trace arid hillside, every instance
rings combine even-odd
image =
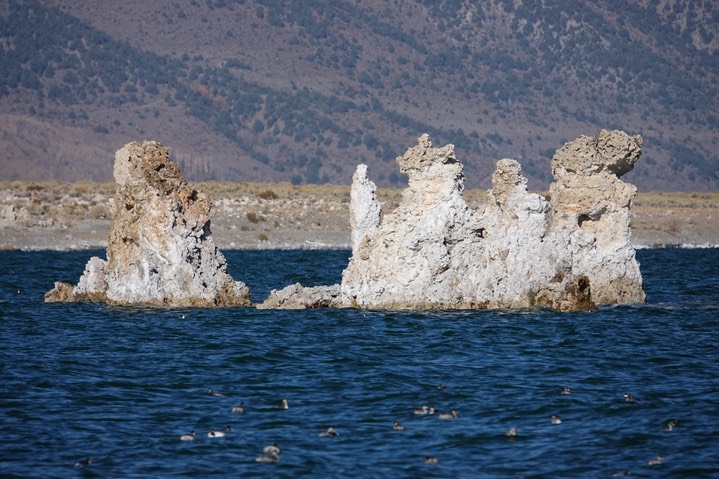
[[[349,184],[356,164],[367,163],[380,186],[400,186],[404,180],[395,170],[394,159],[426,131],[437,145],[453,143],[466,170],[468,188],[486,188],[497,160],[506,156],[520,161],[533,189],[545,190],[551,178],[549,162],[556,148],[582,134],[595,135],[600,128],[618,128],[644,137],[644,153],[637,168],[626,177],[642,191],[715,191],[719,189],[719,94],[719,2],[625,0],[558,2],[530,0],[442,1],[256,0],[129,1],[15,0],[0,5],[0,180],[110,181],[114,151],[131,140],[155,139],[168,146],[190,180]]]

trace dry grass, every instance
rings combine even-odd
[[[307,239],[345,244],[349,235],[349,213],[350,185],[294,185],[287,183],[234,183],[206,182],[191,185],[210,196],[215,204],[212,227],[217,236],[239,244],[255,244],[259,241],[292,242]],[[0,230],[0,244],[14,244],[15,239],[2,239],[2,233],[11,238],[23,231],[29,231],[30,241],[41,233],[56,238],[71,233],[77,237],[98,231],[96,237],[103,238],[111,216],[111,201],[115,184],[84,181],[75,183],[14,181],[0,183],[0,209],[9,228]],[[719,243],[719,231],[716,220],[719,216],[719,192],[703,193],[663,193],[652,192],[637,194],[631,214],[632,235],[642,244],[685,243]],[[402,188],[381,188],[376,192],[385,214],[392,212],[401,202]],[[471,208],[481,211],[487,200],[487,190],[464,191],[464,197]]]
[[[226,182],[199,182],[191,185],[206,193],[213,199],[241,197],[251,197],[267,200],[304,198],[349,201],[350,185],[294,185],[286,182],[276,183]],[[114,182],[104,182],[82,181],[71,183],[57,181],[41,182],[19,181],[0,181],[0,190],[11,192],[19,197],[30,197],[51,201],[67,196],[75,197],[83,195],[113,195],[115,188]],[[719,192],[643,192],[637,194],[633,205],[645,207],[719,208]],[[377,193],[380,201],[385,204],[400,203],[402,188],[380,188]],[[486,200],[486,189],[465,190],[464,197],[470,204],[483,204]]]
[[[692,208],[719,208],[719,192],[713,192],[701,193],[693,192],[689,193],[677,192],[665,193],[667,192],[649,192],[645,193],[638,193],[634,201],[634,206],[665,208],[671,207]]]
[[[254,197],[268,200],[272,199],[319,198],[349,201],[349,186],[337,185],[295,185],[285,182],[278,183],[220,182],[201,182],[192,184],[193,187],[206,193],[213,199],[240,197]]]
[[[80,181],[71,183],[56,181],[41,182],[21,181],[0,181],[0,190],[4,190],[13,192],[19,196],[29,195],[35,193],[41,193],[47,195],[66,195],[74,196],[91,194],[112,195],[115,189],[115,184],[111,182]]]

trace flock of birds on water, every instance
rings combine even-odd
[[[459,411],[455,409],[448,412],[439,412],[436,408],[425,405],[413,409],[413,414],[417,416],[434,415],[441,420],[453,420],[459,418]],[[261,454],[255,458],[256,462],[265,463],[279,463],[281,450],[277,444],[270,444],[263,447]],[[211,429],[207,432],[207,438],[221,438],[232,432],[232,427],[228,424],[223,430]],[[199,437],[194,430],[179,436],[179,440],[185,442],[195,441]],[[336,437],[340,435],[332,426],[318,433],[320,437]],[[680,422],[676,419],[671,419],[663,426],[662,431],[668,432],[673,430]],[[242,401],[240,404],[231,408],[231,413],[242,414],[246,412],[246,405]],[[75,462],[75,467],[85,467],[93,464],[92,458],[88,457]],[[664,456],[660,455],[648,461],[647,465],[654,466],[664,464]],[[435,456],[424,456],[424,463],[428,465],[439,465],[439,459]],[[512,427],[504,433],[507,437],[514,438],[520,435],[516,427]],[[625,401],[635,403],[641,401],[630,392],[623,395]],[[405,431],[405,426],[395,419],[392,426],[394,431]],[[283,398],[275,408],[285,410],[289,408],[289,402]],[[556,425],[562,424],[562,419],[553,414],[549,419],[551,424]],[[224,395],[210,387],[206,390],[210,396],[219,397],[224,397]],[[623,470],[613,474],[614,477],[631,475],[631,471]],[[568,387],[563,387],[559,393],[563,395],[570,395],[573,391]],[[447,389],[443,383],[436,387],[441,390]]]

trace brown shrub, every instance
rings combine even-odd
[[[276,199],[278,198],[278,195],[272,190],[265,190],[265,191],[258,193],[257,196],[258,197],[265,200]]]

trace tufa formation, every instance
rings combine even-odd
[[[632,137],[623,132],[602,130],[596,137],[584,136],[559,148],[551,162],[555,180],[550,189],[550,200],[527,190],[520,164],[510,158],[498,161],[484,212],[473,211],[463,199],[463,166],[456,158],[453,145],[434,148],[427,134],[420,137],[418,144],[396,160],[409,181],[398,209],[382,218],[373,183],[367,178],[366,165],[359,165],[354,176],[351,195],[352,256],[342,276],[339,296],[335,287],[303,288],[299,285],[272,292],[264,307],[294,308],[332,306],[397,309],[529,308],[544,307],[562,311],[587,311],[601,304],[644,303],[641,275],[630,236],[629,209],[637,188],[621,181],[619,177],[632,169],[641,152],[641,137]]]
[[[129,143],[115,153],[114,176],[117,185],[114,198],[112,220],[108,238],[107,261],[94,256],[88,261],[84,273],[76,286],[58,282],[45,296],[45,302],[68,301],[103,301],[114,304],[140,304],[178,307],[249,306],[249,291],[245,284],[234,280],[226,271],[226,261],[212,239],[210,228],[211,201],[206,195],[191,188],[181,176],[178,165],[169,160],[167,148],[154,141]]]

